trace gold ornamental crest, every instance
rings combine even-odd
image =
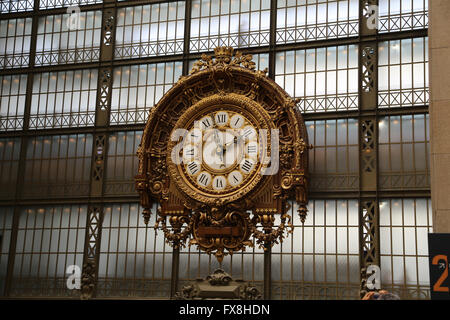
[[[254,237],[258,245],[266,249],[284,238],[286,231],[292,231],[291,218],[288,213],[289,199],[297,201],[301,222],[306,219],[308,172],[308,138],[303,119],[293,99],[262,71],[256,70],[251,55],[244,55],[230,47],[217,47],[214,58],[203,54],[201,59],[194,64],[189,76],[182,76],[151,110],[138,151],[139,167],[135,182],[141,201],[145,223],[149,221],[152,205],[157,204],[157,222],[155,227],[163,230],[167,242],[176,248],[183,246],[188,242],[211,254],[215,254],[219,261],[226,255],[253,245],[250,236]],[[275,215],[280,215],[280,223],[275,227]]]

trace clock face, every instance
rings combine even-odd
[[[258,153],[259,149],[257,128],[245,115],[236,111],[218,108],[203,114],[199,115],[190,126],[183,142],[180,154],[182,158],[182,171],[193,186],[207,193],[228,193],[243,186],[254,176],[258,166]]]

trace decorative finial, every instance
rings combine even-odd
[[[234,51],[233,47],[226,46],[223,46],[214,48],[215,58],[202,53],[201,59],[195,62],[191,71],[190,70],[190,75],[194,74],[201,71],[208,69],[213,69],[219,67],[221,68],[226,67],[240,67],[255,71],[256,65],[254,61],[252,61],[252,55],[248,54],[244,55],[239,51]],[[267,71],[258,71],[258,75],[265,76]]]
[[[144,209],[142,214],[143,216],[145,225],[149,225],[148,224],[150,218],[151,212],[150,210],[146,208],[147,209]]]
[[[220,47],[216,47],[214,50],[216,59],[218,60],[222,60],[231,59],[232,55],[233,57],[234,50],[232,47],[224,46]]]
[[[308,210],[306,206],[307,205],[301,204],[298,209],[297,211],[298,211],[299,216],[302,223],[303,225],[304,223],[305,222]]]

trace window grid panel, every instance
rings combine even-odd
[[[0,77],[0,131],[8,131],[21,130],[23,127],[23,120],[26,95],[27,79],[27,75],[5,75]]]
[[[146,123],[150,110],[159,100],[173,85],[177,81],[182,74],[182,62],[162,62],[164,63],[135,65],[114,68],[112,91],[110,125],[138,123]]]
[[[136,195],[134,178],[137,173],[138,164],[138,160],[136,156],[137,149],[142,138],[142,131],[130,131],[126,132],[119,132],[110,134],[109,138],[106,173],[105,180],[105,195]]]
[[[244,1],[232,0],[222,0],[218,1],[208,0],[193,0],[192,7],[190,42],[190,52],[210,51],[219,46],[231,46],[235,48],[268,45],[270,38],[270,0],[248,0]]]
[[[315,147],[309,151],[309,171],[311,175],[310,184],[311,191],[345,191],[358,190],[359,186],[359,170],[358,119],[341,119],[337,120],[325,120],[305,121],[306,128],[307,127],[309,142]]]
[[[31,38],[32,18],[21,18],[15,19],[0,20],[0,69],[5,69],[25,67],[29,65],[29,61]]]
[[[276,38],[276,43],[289,43],[340,38],[344,38],[358,35],[359,25],[359,0],[332,1],[322,0],[299,0],[295,1],[285,0],[278,0],[277,5],[277,15]]]
[[[11,292],[11,296],[28,296],[75,297],[79,296],[78,290],[68,290],[67,285],[67,267],[76,266],[82,270],[86,223],[87,205],[65,205],[63,206],[34,206],[22,209],[20,215]]]
[[[89,193],[92,146],[92,142],[93,138],[92,134],[74,134],[72,135],[38,136],[31,139],[28,144],[25,165],[23,194],[25,198],[43,198],[66,197],[87,196]]]
[[[70,18],[70,14],[65,14],[45,16],[39,18],[37,34],[35,66],[75,63],[90,62],[99,60],[102,16],[102,11],[79,12],[79,24],[75,29],[67,22]]]
[[[395,32],[402,31],[428,28],[428,0],[379,0],[379,14],[378,29],[379,33]]]
[[[33,82],[29,129],[57,128],[76,127],[93,126],[95,123],[95,117],[97,86],[98,69],[84,69],[86,70],[66,71],[35,74]]]
[[[428,59],[428,37],[388,41],[379,43],[379,56],[378,77],[379,81],[378,104],[379,108],[388,108],[418,106],[429,105],[429,70]]]
[[[0,199],[13,199],[15,195],[19,162],[20,156],[21,142],[21,138],[1,138],[0,141]]]
[[[275,81],[293,97],[302,99],[298,105],[301,111],[306,113],[358,110],[358,46],[354,45],[346,45],[344,46],[320,48],[280,52],[276,54],[276,60]]]
[[[384,117],[379,120],[379,159],[380,181],[380,188],[386,190],[430,189],[430,149],[429,126],[429,115],[421,115],[413,115]]]
[[[310,200],[308,207],[309,213],[304,225],[302,224],[297,211],[298,207],[296,203],[291,201],[290,213],[293,219],[294,231],[279,244],[275,245],[272,249],[272,281],[273,299],[355,299],[359,292],[359,251],[358,200]]]
[[[100,250],[99,271],[97,286],[97,297],[140,297],[169,298],[172,257],[172,248],[166,244],[163,232],[155,232],[154,229],[146,226],[141,215],[142,209],[136,202],[128,204],[113,204],[104,206],[104,215],[102,227],[102,234]],[[149,226],[155,225],[157,214],[153,214],[149,222]],[[156,212],[157,205],[154,205],[152,212]]]
[[[163,3],[123,8],[117,9],[117,20],[115,50],[115,59],[124,59],[174,54],[179,54],[183,53],[184,40],[185,8],[185,1],[179,1],[177,2]]]
[[[101,3],[104,2],[101,0],[40,0],[39,8],[42,10],[47,9],[57,8],[64,7],[80,6],[85,5]]]
[[[9,252],[10,241],[12,230],[12,224],[14,211],[14,207],[0,207],[0,296],[4,295],[5,286],[7,273]]]
[[[16,12],[32,11],[34,7],[34,0],[1,0],[0,3],[0,14]]]
[[[399,295],[404,299],[430,299],[429,267],[428,252],[428,233],[432,233],[432,220],[431,199],[382,199],[380,202],[380,236],[381,280],[382,287],[390,291]]]

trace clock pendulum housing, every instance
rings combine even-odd
[[[267,77],[267,70],[257,71],[251,55],[244,55],[230,47],[217,47],[213,58],[204,54],[196,63],[188,76],[182,76],[151,110],[138,151],[139,165],[135,185],[140,197],[145,223],[149,221],[153,204],[158,203],[156,226],[162,229],[168,243],[175,247],[195,244],[209,254],[215,254],[220,263],[226,254],[231,254],[252,245],[251,236],[255,238],[257,245],[266,249],[284,238],[286,231],[291,232],[293,227],[288,213],[291,199],[297,201],[300,218],[303,223],[307,215],[308,157],[308,141],[306,127],[294,100],[272,80]],[[275,215],[280,216],[279,223],[275,225]]]

